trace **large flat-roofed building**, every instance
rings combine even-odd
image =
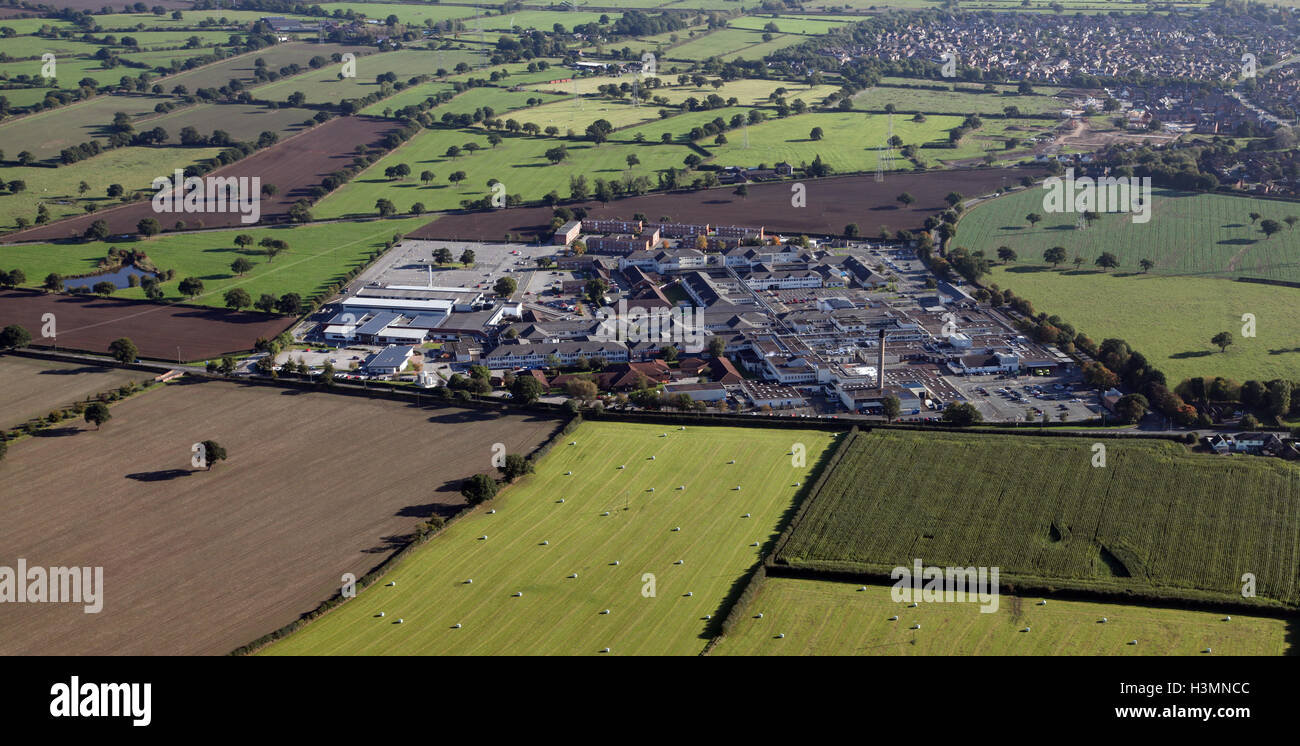
[[[608,363],[623,363],[628,361],[628,350],[626,345],[617,341],[570,341],[566,342],[550,342],[502,344],[484,356],[484,362],[493,368],[537,368],[545,366],[549,357],[555,356],[563,366],[573,365],[581,358],[601,357]]]
[[[555,233],[553,239],[553,244],[558,245],[567,246],[577,239],[580,234],[582,227],[582,221],[569,221],[562,225]]]
[[[697,236],[706,235],[710,232],[710,226],[706,224],[657,223],[648,223],[646,228],[657,228],[663,238],[693,238]]]
[[[463,312],[472,311],[485,302],[485,297],[482,291],[471,288],[431,286],[384,285],[364,286],[353,297],[373,299],[408,300],[440,300],[452,302],[454,310]]]
[[[340,305],[344,313],[354,313],[358,318],[365,313],[393,312],[413,315],[446,316],[452,312],[455,304],[448,300],[407,300],[391,298],[354,297],[343,300]]]
[[[743,239],[751,236],[760,239],[765,238],[764,228],[761,226],[757,227],[737,226],[729,226],[717,225],[714,230],[717,236],[724,238]]]

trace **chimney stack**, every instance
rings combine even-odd
[[[879,330],[878,353],[878,387],[882,395],[884,391],[885,371],[885,339],[886,333],[883,327]]]

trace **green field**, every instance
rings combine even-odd
[[[1003,584],[1024,582],[1176,598],[1207,598],[1240,602],[1243,573],[1256,575],[1260,599],[1294,606],[1300,599],[1300,468],[1278,459],[1240,456],[1229,458],[1188,453],[1184,446],[1166,441],[1030,437],[894,431],[860,433],[806,509],[784,547],[778,547],[777,562],[801,568],[882,572],[921,559],[927,566],[1000,566]],[[1094,467],[1094,441],[1106,447],[1105,467]]]
[[[968,83],[960,86],[960,91],[947,90],[943,91],[881,85],[863,90],[853,97],[854,108],[858,110],[881,112],[889,104],[893,104],[897,112],[910,114],[915,112],[951,114],[965,116],[972,113],[984,115],[1002,115],[1007,106],[1016,106],[1025,115],[1056,114],[1068,106],[1069,101],[1044,94],[1052,88],[1033,95],[1004,95],[1000,93],[970,92],[964,89],[975,87]],[[925,81],[909,80],[908,83],[917,84]]]
[[[715,147],[712,136],[699,142],[715,155],[715,162],[720,165],[751,166],[759,162],[811,163],[818,154],[830,166],[839,172],[875,170],[889,131],[888,115],[853,112],[817,112],[771,120],[748,127],[748,148],[745,131],[737,130],[726,133],[728,143]],[[1027,137],[1034,135],[1033,131],[1008,132],[1007,127],[1028,127],[1024,121],[988,120],[982,128],[965,136],[956,148],[917,148],[917,157],[928,166],[933,167],[951,161],[982,156],[986,151],[998,156],[1004,152],[1003,143],[1007,136]],[[907,145],[921,145],[928,142],[947,141],[947,131],[963,123],[961,117],[934,115],[919,124],[908,117],[895,115],[892,130]],[[913,166],[894,149],[894,169],[910,170]],[[810,133],[817,126],[823,130],[822,140],[813,141]]]
[[[394,152],[380,160],[343,187],[320,201],[311,211],[318,218],[376,214],[375,203],[380,198],[390,199],[401,213],[418,201],[429,211],[458,208],[462,200],[489,197],[488,179],[495,179],[504,184],[508,194],[520,194],[526,200],[539,200],[552,190],[567,198],[570,175],[584,175],[592,187],[596,178],[616,180],[629,170],[625,157],[634,153],[641,161],[630,173],[649,176],[654,183],[656,170],[682,166],[684,158],[691,152],[687,146],[652,144],[634,146],[611,143],[598,146],[582,141],[566,141],[543,137],[507,137],[495,149],[489,145],[483,130],[436,129],[423,131]],[[387,167],[402,163],[409,165],[413,175],[405,180],[389,180],[383,176]],[[552,166],[543,154],[560,143],[568,147],[569,159]],[[466,142],[475,142],[483,148],[474,154],[450,158],[445,155],[449,146],[463,147]],[[553,121],[536,115],[546,107],[539,107],[515,118],[542,123]],[[449,174],[462,170],[467,178],[455,187],[448,182]],[[417,178],[424,169],[432,171],[436,178],[428,187]]]
[[[121,200],[106,197],[109,184],[120,184],[128,191],[149,190],[153,179],[220,153],[220,148],[175,147],[127,147],[106,151],[93,158],[57,168],[15,166],[0,168],[0,181],[23,180],[28,187],[24,192],[0,194],[0,232],[15,230],[17,217],[24,217],[34,226],[39,204],[46,204],[52,221],[65,217],[84,214],[84,206],[94,204],[98,210],[117,206]],[[79,193],[79,186],[83,180],[91,187],[84,195]]]
[[[1282,655],[1290,653],[1287,620],[1233,615],[1228,622],[1222,613],[1075,601],[1053,600],[1041,607],[1037,597],[1018,598],[1003,593],[995,613],[981,613],[978,603],[923,603],[914,608],[893,601],[888,586],[848,584],[826,581],[770,577],[766,579],[745,614],[712,650],[711,655],[1140,655],[1203,655],[1207,648],[1214,655]],[[909,629],[919,622],[921,630]]]
[[[1045,266],[999,266],[983,281],[1011,290],[1033,303],[1035,311],[1058,315],[1097,342],[1111,336],[1125,340],[1164,373],[1172,385],[1192,376],[1222,376],[1238,380],[1300,379],[1300,317],[1290,311],[1300,300],[1300,289],[1187,276],[1175,277],[1130,272],[1108,273],[1097,270],[1050,270]],[[1222,354],[1209,340],[1222,330],[1234,334],[1234,343]],[[1246,312],[1256,316],[1256,337],[1247,338],[1240,335]]]
[[[439,68],[451,70],[460,62],[473,65],[487,61],[481,55],[459,50],[439,51],[411,49],[389,52],[356,59],[356,77],[339,79],[342,64],[329,65],[253,89],[256,98],[277,101],[285,100],[294,92],[303,92],[307,103],[334,103],[351,98],[359,98],[381,90],[376,78],[381,74],[392,72],[405,84],[410,78],[423,74],[434,75]]]
[[[318,293],[353,267],[369,263],[371,251],[382,250],[385,242],[396,232],[407,232],[428,222],[427,218],[359,223],[339,223],[163,235],[146,240],[118,242],[94,242],[75,244],[31,244],[0,246],[0,268],[24,270],[29,286],[39,286],[49,272],[71,275],[93,272],[111,245],[144,251],[157,268],[175,270],[174,280],[161,284],[168,300],[182,300],[178,287],[180,280],[194,275],[204,282],[204,294],[191,302],[222,307],[225,290],[242,286],[255,301],[263,292],[278,295],[293,292],[305,299]],[[234,236],[245,232],[258,240],[267,236],[287,240],[291,249],[269,262],[256,244],[241,250],[233,243]],[[229,265],[241,255],[254,263],[254,268],[242,277],[235,276]],[[115,296],[136,299],[146,297],[140,288],[118,290]]]
[[[671,60],[701,61],[716,56],[728,61],[736,59],[758,59],[778,49],[805,41],[805,37],[795,34],[773,34],[770,43],[763,40],[763,32],[740,29],[722,29],[703,35],[698,35],[664,51],[662,55]]]
[[[1300,216],[1300,205],[1281,201],[1216,194],[1189,194],[1154,188],[1150,219],[1145,223],[1134,222],[1132,214],[1105,213],[1087,229],[1078,230],[1076,213],[1048,213],[1044,208],[1045,189],[1033,187],[981,204],[960,219],[954,244],[993,255],[999,246],[1011,246],[1025,263],[1041,264],[1044,251],[1057,245],[1066,248],[1068,257],[1081,256],[1087,269],[1104,250],[1119,257],[1121,271],[1140,271],[1139,262],[1144,258],[1156,263],[1150,272],[1158,274],[1232,278],[1243,276],[1300,282],[1300,235],[1283,225],[1280,233],[1268,238],[1259,227],[1264,218],[1281,222],[1288,216]],[[1031,212],[1040,214],[1044,220],[1031,227],[1025,218]],[[1248,215],[1254,211],[1263,217],[1254,224]]]
[[[717,620],[734,585],[760,556],[754,542],[768,543],[810,468],[833,438],[821,432],[690,426],[685,432],[670,426],[585,422],[539,463],[537,471],[403,560],[382,582],[266,650],[270,654],[568,655],[597,653],[608,646],[610,654],[691,655],[701,652]],[[792,467],[791,443],[806,446],[808,467]],[[646,573],[654,574],[654,597],[645,597]]]

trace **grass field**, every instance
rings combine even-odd
[[[744,130],[726,132],[728,143],[715,147],[712,136],[699,142],[715,155],[715,162],[720,165],[751,166],[759,162],[811,163],[817,155],[838,172],[874,171],[888,137],[889,121],[887,115],[852,112],[819,112],[771,120],[748,127],[748,148]],[[1028,127],[1023,120],[1011,123],[1004,120],[987,121],[983,128],[964,137],[957,149],[917,149],[917,157],[928,166],[941,165],[941,161],[950,161],[981,156],[986,152],[1002,154],[1004,138],[1009,135],[1024,137],[1031,136],[1033,131],[1007,132],[1007,126]],[[909,118],[895,115],[892,130],[907,145],[920,145],[928,142],[947,141],[948,130],[961,124],[962,117],[934,115],[919,124]],[[894,149],[894,169],[911,170],[912,164]],[[823,129],[822,140],[811,139],[811,130],[816,127]]]
[[[809,469],[792,466],[791,443],[803,442],[811,466],[832,439],[827,433],[691,426],[683,432],[670,426],[588,422],[567,437],[540,463],[536,474],[509,488],[488,507],[453,525],[394,569],[381,583],[265,651],[276,655],[363,654],[481,655],[488,654],[595,654],[608,647],[612,654],[689,655],[701,652],[712,626],[705,615],[719,619],[726,596],[760,554],[753,542],[768,543]],[[654,574],[654,597],[645,597],[646,573]]]
[[[805,37],[795,34],[772,34],[772,41],[764,42],[764,32],[742,29],[721,29],[708,34],[698,35],[679,44],[666,49],[662,54],[669,60],[701,61],[715,56],[727,61],[738,59],[758,59],[775,50],[805,41]]]
[[[861,433],[830,475],[776,559],[796,567],[888,571],[919,558],[927,565],[998,566],[1004,583],[1023,582],[1177,597],[1241,600],[1242,574],[1255,574],[1260,598],[1293,605],[1300,601],[1300,468],[1277,459],[1194,455],[1175,443],[1095,439],[1106,448],[1105,467],[1093,467],[1094,440],[894,431]]]
[[[6,394],[4,401],[0,403],[0,430],[19,425],[32,418],[45,416],[52,410],[61,409],[95,394],[105,392],[132,381],[139,382],[150,380],[150,374],[125,369],[94,366],[13,356],[0,356],[0,380],[5,381]],[[30,330],[38,334],[40,330]]]
[[[219,153],[221,148],[127,147],[104,152],[94,158],[58,168],[28,167],[17,166],[0,168],[0,181],[23,180],[27,189],[16,194],[8,193],[0,197],[0,231],[16,230],[15,218],[24,217],[34,226],[39,204],[46,204],[52,220],[84,213],[84,205],[93,204],[99,209],[115,206],[121,201],[106,197],[109,184],[121,184],[128,192],[149,189],[153,179]],[[83,180],[91,187],[84,195],[79,194],[79,185]]]
[[[346,11],[350,9],[369,18],[383,20],[390,14],[397,15],[402,23],[423,25],[425,20],[429,19],[436,22],[441,21],[467,18],[482,13],[481,9],[470,7],[460,7],[423,4],[353,2],[337,2],[335,3],[324,3],[319,6],[328,13],[333,14],[335,10]]]
[[[167,385],[111,405],[112,419],[98,431],[77,419],[56,427],[59,436],[26,438],[12,443],[0,469],[0,490],[6,497],[6,520],[0,523],[0,544],[18,556],[104,568],[105,592],[102,612],[87,615],[78,604],[27,603],[7,606],[0,653],[12,655],[57,651],[67,655],[220,655],[292,621],[338,591],[344,572],[360,577],[397,548],[418,523],[435,514],[447,515],[464,502],[455,485],[477,471],[487,470],[496,442],[512,453],[529,453],[561,424],[547,417],[406,406],[392,401],[210,381]],[[229,457],[208,471],[191,466],[191,445],[207,438],[223,444]],[[295,430],[317,423],[346,423],[346,437],[302,437]]]
[[[859,584],[770,577],[756,594],[750,608],[763,613],[762,620],[746,613],[712,651],[711,655],[995,655],[1203,655],[1207,648],[1215,655],[1283,655],[1289,653],[1287,620],[1233,615],[1229,623],[1221,613],[1075,601],[1053,600],[1041,607],[1037,597],[1020,598],[1003,594],[996,613],[981,613],[979,603],[923,603],[914,609],[891,599],[889,586],[868,585],[863,593]],[[922,628],[910,630],[915,622]]]
[[[29,244],[0,246],[0,267],[23,269],[30,286],[38,286],[50,271],[66,275],[93,272],[110,245],[143,250],[159,269],[175,269],[175,279],[161,284],[167,299],[180,301],[179,282],[189,276],[201,278],[206,292],[192,302],[224,308],[224,291],[242,286],[255,301],[262,293],[281,294],[295,292],[305,299],[316,294],[351,268],[368,262],[370,252],[380,250],[393,233],[409,231],[427,222],[428,218],[358,223],[339,223],[163,235],[140,241],[63,244]],[[255,241],[267,236],[286,239],[291,249],[269,262]],[[254,268],[242,277],[235,276],[229,265],[241,255],[254,263]],[[255,244],[242,251],[232,243],[235,236],[244,233],[254,236]],[[144,299],[141,288],[128,288],[114,293],[119,298]]]
[[[356,77],[338,79],[342,64],[330,65],[253,89],[256,98],[283,102],[294,92],[301,92],[306,98],[306,103],[335,103],[346,99],[363,97],[381,89],[375,78],[381,74],[393,72],[399,81],[405,82],[415,76],[422,74],[434,75],[440,67],[451,71],[459,63],[473,64],[486,61],[481,55],[458,50],[438,51],[413,49],[394,51],[356,59]]]
[[[486,181],[496,179],[505,185],[508,194],[521,194],[525,200],[537,200],[553,189],[566,198],[569,193],[569,176],[581,174],[592,187],[596,178],[619,179],[627,169],[626,155],[636,154],[642,163],[631,170],[634,175],[649,175],[653,182],[655,170],[672,166],[681,167],[690,150],[683,145],[623,145],[612,143],[596,146],[589,142],[562,141],[543,137],[507,137],[501,145],[491,148],[482,130],[425,130],[396,151],[380,160],[348,184],[319,202],[312,210],[317,218],[375,214],[375,202],[381,198],[390,199],[401,213],[418,201],[428,210],[458,209],[462,199],[482,199],[491,193]],[[413,176],[403,181],[388,180],[383,174],[387,167],[401,163],[408,164]],[[448,158],[445,154],[449,146],[463,147],[466,142],[477,142],[483,149],[471,155]],[[570,158],[553,167],[543,153],[560,144],[566,145]],[[545,105],[516,116],[522,121],[546,122],[555,120],[538,116]],[[431,186],[424,186],[417,176],[426,169],[437,176]],[[448,176],[455,171],[464,171],[467,178],[458,185],[449,185]]]
[[[1300,300],[1300,289],[1187,276],[1175,277],[1130,272],[1108,273],[1097,270],[1050,270],[1045,266],[997,266],[984,282],[996,284],[1030,300],[1036,312],[1055,313],[1097,342],[1109,337],[1123,338],[1175,383],[1196,375],[1222,376],[1238,380],[1300,379],[1300,318],[1290,311]],[[1234,343],[1222,354],[1209,340],[1223,330],[1234,334]],[[1256,336],[1248,338],[1240,334],[1246,312],[1256,316]]]
[[[1142,258],[1156,262],[1151,272],[1159,274],[1233,278],[1243,276],[1300,282],[1300,235],[1283,225],[1281,232],[1269,239],[1249,217],[1252,211],[1280,223],[1288,216],[1300,216],[1300,205],[1281,201],[1216,194],[1187,194],[1154,188],[1149,223],[1134,223],[1132,214],[1107,213],[1085,230],[1076,229],[1076,213],[1047,213],[1042,202],[1047,191],[1035,186],[979,205],[961,219],[954,243],[993,255],[999,246],[1011,246],[1025,263],[1042,263],[1043,251],[1057,245],[1066,248],[1068,257],[1081,256],[1089,269],[1104,250],[1117,255],[1122,271],[1138,271]],[[1025,216],[1032,212],[1040,214],[1044,220],[1031,227]]]
[[[1068,106],[1068,101],[1037,93],[1033,95],[1004,95],[995,93],[969,92],[963,89],[974,88],[973,84],[966,83],[960,86],[963,90],[958,91],[948,90],[942,91],[883,85],[865,89],[853,97],[854,109],[881,112],[889,104],[893,104],[899,113],[940,113],[964,116],[974,113],[985,115],[995,114],[1001,116],[1007,106],[1017,106],[1023,114],[1053,114]],[[922,83],[927,81],[907,80],[912,84]]]

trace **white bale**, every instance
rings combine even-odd
[[[1102,617],[1100,620],[1101,623],[1106,623],[1108,622],[1108,618],[1106,617]]]
[[[602,516],[608,516],[610,515],[609,511],[606,511],[602,513]]]
[[[568,476],[572,475],[574,473],[571,471],[567,471],[565,475]]]
[[[576,446],[576,441],[572,441],[568,444],[571,446]]]
[[[684,561],[680,559],[674,562],[675,565],[680,565],[684,564]]]
[[[867,588],[866,586],[862,586],[857,590],[860,592],[864,592],[868,589]]]
[[[1222,620],[1225,621],[1231,621],[1231,616],[1227,616]]]
[[[1027,626],[1020,631],[1024,632],[1028,632],[1032,629],[1028,626]]]
[[[680,431],[684,431],[686,428],[684,426],[680,426],[678,429]]]
[[[908,605],[908,608],[914,608],[918,606],[918,602],[913,602]]]
[[[545,546],[549,545],[549,541],[545,540],[542,543],[541,541],[541,545]]]
[[[649,459],[650,460],[656,460],[656,458],[653,454]]]
[[[1212,648],[1208,647],[1202,652],[1207,653],[1212,653]]]
[[[577,573],[573,573],[568,577],[572,579],[578,577],[578,575]]]
[[[513,594],[514,597],[520,597],[522,596],[522,592],[521,592],[518,591]]]
[[[480,542],[481,541],[485,540],[489,537],[487,535],[483,535],[479,537]]]
[[[395,622],[398,624],[402,624],[404,623],[404,619],[400,618]]]
[[[671,530],[674,532],[678,532],[680,531],[680,527],[675,527]]]
[[[679,485],[678,490],[684,490],[685,488],[685,486],[683,485]]]
[[[687,597],[693,597],[693,593],[692,591],[688,591],[685,595]]]
[[[378,617],[383,617],[385,616],[385,612],[382,611],[377,614]]]
[[[756,618],[762,619],[763,618],[763,614],[761,612],[756,615]]]
[[[472,584],[473,581],[472,578],[470,578],[465,581],[465,584]]]
[[[1128,644],[1131,645],[1136,645],[1138,641],[1135,638],[1134,640],[1130,640]]]
[[[752,544],[750,546],[754,547],[759,546],[759,542],[755,541],[757,542],[750,543]]]
[[[900,618],[896,615],[889,617],[889,621],[896,621]]]
[[[729,461],[728,464],[734,465],[735,463],[735,459],[733,459]]]
[[[391,581],[385,585],[391,587],[396,585],[396,583],[395,581]]]
[[[492,509],[486,512],[490,515],[496,513],[496,509]]]
[[[656,491],[654,490],[656,489],[652,487],[647,491],[652,492]]]
[[[918,630],[922,627],[921,626],[918,622],[910,628],[914,630]]]
[[[625,465],[620,465],[618,468],[621,470],[625,469]]]
[[[610,648],[608,647],[601,649],[602,654],[603,653],[608,653],[610,652]]]
[[[785,635],[784,633],[780,633],[777,635],[777,639],[782,639],[786,636]]]
[[[617,560],[616,559],[613,563],[613,565],[617,566],[621,563]]]
[[[610,614],[610,610],[609,609],[605,609],[600,612],[602,615],[606,615]]]
[[[748,513],[747,513],[742,517],[746,518],[750,518],[752,514]]]
[[[460,623],[456,623],[453,627],[454,629],[458,629],[462,628],[462,624]]]
[[[1047,601],[1045,599],[1040,601],[1038,604],[1039,606],[1043,606],[1047,605]]]

